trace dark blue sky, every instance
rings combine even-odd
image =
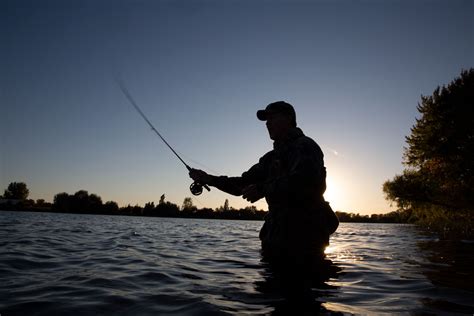
[[[54,194],[85,189],[122,205],[157,201],[163,192],[169,200],[179,204],[189,194],[187,172],[180,163],[150,130],[127,102],[114,82],[113,75],[119,73],[144,111],[160,131],[191,165],[222,174],[239,175],[272,147],[264,125],[256,119],[255,112],[272,101],[285,100],[295,105],[300,128],[322,146],[328,171],[328,199],[335,209],[362,213],[385,212],[391,210],[381,191],[382,183],[404,169],[401,164],[404,142],[417,115],[416,107],[421,95],[430,95],[438,85],[447,84],[464,70],[474,66],[474,1],[2,1],[0,5],[1,48],[0,63],[1,144],[0,189],[14,181],[26,181],[34,198],[53,199]],[[235,208],[248,204],[214,190],[194,200],[198,206],[219,207],[227,197]],[[258,202],[257,207],[266,208],[265,202]]]

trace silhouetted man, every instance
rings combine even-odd
[[[193,169],[190,173],[190,177],[197,182],[210,185],[230,194],[241,196],[252,203],[264,197],[268,204],[269,211],[260,232],[263,258],[271,262],[285,262],[300,263],[312,261],[316,258],[324,259],[324,249],[329,243],[329,237],[336,229],[338,225],[337,218],[323,197],[326,187],[326,171],[323,159],[323,154],[317,143],[303,134],[302,130],[297,127],[295,110],[291,104],[282,101],[269,104],[265,109],[257,111],[258,119],[265,121],[270,137],[274,142],[274,149],[266,154],[253,166],[239,177],[216,176],[210,175],[201,170]]]

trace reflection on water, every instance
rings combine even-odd
[[[296,278],[297,273],[282,276],[260,260],[258,232],[262,222],[243,221],[201,220],[36,213],[0,212],[0,314],[119,314],[123,315],[192,314],[218,315],[225,314],[286,314],[297,309],[302,314],[331,313],[358,314],[408,313],[417,315],[453,313],[471,315],[474,311],[473,302],[473,284],[474,244],[469,242],[441,241],[408,225],[378,224],[342,224],[331,240],[331,246],[326,250],[328,260],[310,273],[299,274],[310,277]]]
[[[329,290],[337,290],[336,286],[326,284],[331,279],[337,278],[341,269],[336,266],[331,260],[327,259],[312,265],[312,268],[307,267],[303,267],[299,270],[293,269],[289,269],[279,270],[269,264],[264,264],[264,270],[262,271],[263,281],[257,281],[255,284],[258,291],[268,298],[272,297],[277,298],[269,302],[273,308],[272,315],[289,315],[293,314],[304,315],[310,315],[330,312],[323,306],[324,300],[322,300]]]
[[[427,297],[423,299],[423,303],[432,310],[441,310],[447,312],[454,312],[470,314],[474,314],[474,307],[472,307],[474,300],[474,274],[472,270],[474,266],[474,243],[469,241],[437,240],[428,240],[419,243],[419,247],[427,260],[421,266],[423,275],[427,277],[434,286],[436,290],[442,289],[444,295]]]
[[[383,313],[411,313],[415,314],[434,313],[458,313],[471,315],[474,311],[472,303],[474,296],[472,266],[474,266],[474,244],[463,241],[441,241],[434,236],[419,231],[416,227],[409,225],[379,224],[344,224],[343,230],[339,230],[332,244],[327,250],[327,254],[343,271],[342,276],[332,282],[327,283],[340,287],[335,299],[324,305],[329,309],[358,314]]]

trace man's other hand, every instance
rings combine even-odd
[[[256,202],[257,201],[263,197],[256,184],[255,186],[254,184],[246,187],[242,190],[243,198],[252,203]]]

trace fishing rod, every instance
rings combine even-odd
[[[172,147],[158,131],[149,120],[134,100],[128,90],[125,86],[122,81],[116,78],[117,83],[123,93],[136,110],[151,128],[168,147],[184,165],[190,172],[192,169],[178,154]],[[200,195],[203,191],[203,186],[207,191],[211,191],[208,185],[204,184],[194,181],[190,186],[190,190],[193,195]]]

